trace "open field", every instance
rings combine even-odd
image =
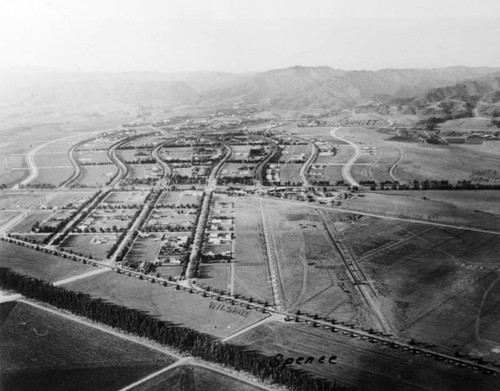
[[[39,168],[39,172],[37,177],[32,181],[31,180],[30,185],[45,184],[52,185],[56,187],[60,185],[73,174],[74,168],[70,166],[65,167],[58,167],[57,169],[51,168]]]
[[[129,165],[129,172],[126,178],[129,179],[140,179],[157,178],[161,175],[162,171],[159,165],[153,164],[141,164],[139,165]]]
[[[282,185],[289,183],[292,184],[296,184],[301,185],[300,170],[303,164],[280,164],[280,180]]]
[[[500,220],[496,218],[494,214],[476,212],[472,202],[467,208],[462,208],[450,202],[443,202],[437,199],[432,201],[433,191],[424,191],[420,192],[396,192],[364,193],[362,197],[351,199],[342,200],[342,207],[348,209],[364,212],[411,219],[471,227],[482,229],[487,229],[500,232]],[[483,191],[474,192],[479,198]],[[495,193],[493,192],[490,197],[495,198]],[[431,198],[427,199],[428,194]],[[453,190],[448,192],[452,194]]]
[[[66,285],[69,289],[79,291],[100,297],[111,302],[140,310],[145,311],[158,318],[214,335],[218,337],[225,337],[234,333],[266,316],[254,310],[246,310],[245,307],[233,306],[229,303],[221,302],[183,291],[120,274],[112,273],[102,273],[91,278],[75,281]],[[226,308],[234,307],[242,310],[247,316],[214,308],[216,304],[224,304]]]
[[[359,263],[367,276],[372,279],[382,299],[386,314],[390,315],[402,336],[444,345],[449,348],[456,347],[463,351],[497,359],[500,352],[495,353],[500,343],[500,310],[497,305],[500,298],[500,279],[498,254],[500,250],[500,242],[497,235],[399,222],[371,218],[367,220],[361,219],[348,229],[342,231],[343,240],[359,258]]]
[[[181,205],[180,204],[181,200],[183,196],[183,192],[169,191],[164,191],[159,198],[157,203],[160,204],[171,204],[175,206]]]
[[[95,166],[86,166],[82,167],[82,172],[81,176],[76,183],[76,187],[77,185],[93,187],[92,186],[98,187],[106,185],[113,177],[117,171],[117,167],[114,165],[99,165]]]
[[[48,209],[56,207],[59,209],[64,208],[70,208],[74,209],[78,208],[81,204],[90,198],[94,193],[92,192],[75,192],[71,192],[61,193],[53,193],[46,199],[46,203],[43,205]]]
[[[500,166],[500,158],[498,155],[491,153],[478,152],[472,149],[467,150],[458,146],[449,145],[443,146],[424,144],[417,144],[405,143],[402,147],[405,152],[405,156],[395,170],[396,177],[402,178],[407,181],[420,180],[448,180],[453,183],[459,180],[468,180],[491,183],[500,183],[500,173],[497,171]]]
[[[489,130],[494,131],[498,129],[491,126],[491,120],[488,118],[462,118],[460,119],[449,120],[441,124],[439,124],[439,128],[443,130],[451,129],[454,130],[474,131],[475,130]]]
[[[218,372],[213,371],[207,368],[190,365],[181,365],[132,389],[134,391],[163,391],[167,389],[171,391],[215,390],[220,391],[256,391],[261,390],[261,388],[236,379]]]
[[[36,153],[34,158],[36,165],[40,168],[49,167],[47,168],[54,167],[65,167],[72,168],[70,161],[68,157],[68,152],[59,150],[59,151],[50,152],[46,152],[43,148],[40,152]]]
[[[65,249],[73,251],[93,258],[102,260],[106,259],[106,255],[119,236],[115,234],[69,234],[59,246]]]
[[[191,147],[177,147],[173,148],[160,148],[159,155],[162,160],[168,161],[172,160],[191,161],[192,157],[192,151]]]
[[[79,274],[87,272],[92,269],[90,266],[52,255],[48,254],[18,245],[0,241],[0,266],[12,269],[14,272],[53,282],[75,276]]]
[[[285,307],[290,310],[299,309],[334,317],[341,320],[352,321],[358,324],[371,327],[371,320],[366,314],[366,309],[361,301],[359,294],[348,277],[346,268],[337,249],[331,241],[319,215],[313,208],[285,205],[275,201],[265,201],[265,212],[270,224],[274,239],[285,303]]]
[[[28,208],[33,208],[42,205],[46,194],[42,193],[36,193],[32,192],[20,193],[4,192],[0,194],[0,210],[10,209],[15,210],[20,210]]]
[[[24,233],[30,232],[35,223],[41,223],[48,219],[53,213],[52,211],[40,211],[38,210],[31,213],[27,216],[20,222],[9,229],[9,232]]]
[[[107,151],[97,151],[78,148],[75,153],[75,157],[77,161],[81,164],[113,164],[109,158]]]
[[[133,245],[130,249],[126,256],[126,259],[137,263],[146,262],[154,262],[162,245],[162,241],[157,238],[139,238],[134,241]]]
[[[410,353],[362,340],[301,324],[269,322],[251,330],[247,333],[234,339],[233,342],[241,344],[257,350],[271,357],[282,354],[284,358],[313,357],[315,361],[311,364],[294,365],[299,368],[313,374],[318,375],[340,385],[351,386],[360,391],[390,391],[403,390],[477,391],[496,390],[500,385],[500,381],[496,378],[436,361],[421,355],[417,356]],[[322,355],[326,358],[322,364],[317,361]],[[333,360],[334,364],[328,363],[329,357],[336,356]]]
[[[166,366],[174,362],[173,358],[157,351],[67,319],[23,303],[2,303],[0,310],[4,318],[0,330],[0,383],[4,391],[23,390],[49,390],[54,391],[74,389],[76,384],[81,391],[106,390],[116,390]]]
[[[112,192],[101,202],[111,204],[141,205],[145,202],[148,192],[144,191],[137,191],[127,192],[123,191],[121,192]]]
[[[23,233],[19,234],[15,234],[15,237],[23,238],[21,239],[24,240],[40,244],[43,244],[44,240],[51,234],[30,233],[24,234],[26,233]]]

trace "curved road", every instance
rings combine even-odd
[[[348,144],[354,148],[354,154],[348,162],[343,165],[342,172],[342,176],[351,186],[355,186],[359,187],[360,185],[355,181],[350,172],[353,165],[360,156],[360,150],[359,146],[355,143],[351,141],[341,137],[336,134],[337,130],[341,129],[339,126],[338,128],[332,129],[330,133],[332,137],[333,137]]]
[[[49,141],[36,147],[29,151],[25,158],[29,169],[30,173],[27,178],[26,178],[19,183],[19,185],[23,186],[28,184],[38,177],[38,173],[39,175],[39,170],[34,158],[36,153],[41,149],[49,145],[63,140],[72,138],[80,136],[79,134],[72,134],[74,135],[64,137],[57,139]]]
[[[394,172],[394,171],[403,159],[404,157],[404,150],[400,147],[394,144],[393,145],[399,150],[400,154],[400,157],[396,163],[390,168],[389,173],[389,174],[394,181],[399,182],[399,180],[395,177]]]
[[[308,159],[305,164],[301,167],[299,174],[299,176],[303,184],[303,187],[309,187],[310,185],[307,179],[307,174],[306,176],[309,167],[316,157],[318,153],[318,150],[315,144],[311,142],[310,144],[311,148],[311,153]]]
[[[160,158],[159,154],[159,150],[162,148],[165,143],[160,143],[162,144],[159,144],[152,150],[151,155],[152,153],[152,158],[162,167],[163,171],[163,178],[166,179],[170,177],[171,175],[171,170],[169,166],[164,160]]]

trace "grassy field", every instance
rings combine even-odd
[[[105,203],[130,204],[142,205],[144,202],[148,192],[142,191],[133,191],[131,192],[113,192],[108,195],[103,201]]]
[[[95,259],[106,259],[106,255],[117,239],[118,235],[116,234],[69,234],[61,244],[60,247],[80,253],[86,256],[91,256]]]
[[[154,164],[142,164],[138,165],[129,165],[129,172],[126,178],[129,179],[143,179],[147,178],[152,177],[153,169],[154,168],[158,169],[157,173],[161,173],[162,171],[160,167]]]
[[[77,185],[89,186],[93,186],[97,187],[99,186],[103,186],[111,180],[117,171],[117,167],[114,165],[100,165],[96,166],[86,166],[82,167],[82,174],[78,181],[77,180]]]
[[[126,258],[135,262],[139,262],[139,263],[144,261],[149,262],[153,262],[157,257],[159,251],[162,245],[162,241],[154,239],[146,238],[137,238],[131,248],[127,254]]]
[[[461,350],[498,359],[500,354],[497,348],[500,343],[500,309],[497,304],[500,299],[500,275],[497,255],[500,251],[500,241],[497,235],[378,219],[360,219],[348,229],[342,231],[343,240],[358,258],[360,265],[369,279],[373,279],[376,288],[381,296],[385,311],[391,318],[402,336],[440,344],[450,348],[457,347]]]
[[[79,163],[88,164],[90,163],[95,164],[113,164],[109,157],[107,151],[97,151],[85,149],[78,148],[75,154],[76,159]]]
[[[269,322],[246,333],[232,341],[259,351],[271,357],[281,354],[286,358],[312,357],[316,360],[311,364],[296,365],[296,367],[315,375],[318,375],[340,385],[351,386],[360,391],[433,390],[447,391],[496,390],[500,385],[500,381],[468,370],[447,365],[423,356],[415,356],[408,352],[393,349],[388,346],[373,345],[368,342],[317,328],[293,323],[288,324]],[[325,362],[321,365],[317,360],[322,356],[326,356]],[[329,364],[328,360],[333,355],[338,357],[332,361],[336,364]]]
[[[74,168],[71,166],[64,166],[66,167],[50,168],[39,168],[39,172],[37,177],[32,181],[31,180],[30,185],[41,184],[47,184],[55,186],[59,186],[74,173]]]
[[[176,324],[185,326],[220,337],[224,337],[232,334],[266,316],[254,310],[248,310],[248,317],[211,308],[210,303],[222,303],[208,298],[204,298],[200,295],[179,290],[120,274],[112,273],[102,273],[91,278],[75,281],[66,285],[70,289],[100,297],[111,302],[144,311],[161,319],[168,320]],[[245,311],[245,307],[236,307]],[[225,304],[230,307],[230,302]]]
[[[432,197],[433,192],[413,192],[403,193],[381,192],[379,193],[365,193],[363,197],[352,199],[347,199],[342,201],[342,207],[348,209],[364,212],[411,219],[479,228],[484,229],[489,229],[500,232],[500,221],[494,214],[475,212],[473,201],[466,207],[461,208],[450,202],[443,202],[439,199],[433,200]],[[480,197],[481,191],[472,192]],[[429,194],[431,199],[426,199]]]
[[[68,192],[66,193],[52,193],[48,196],[44,205],[49,209],[54,207],[61,208],[66,207],[70,207],[75,209],[91,197],[95,193],[91,192]]]
[[[287,183],[296,184],[301,184],[302,182],[300,176],[300,170],[303,164],[280,164],[280,176],[281,184],[283,185]]]
[[[371,320],[366,316],[365,309],[361,303],[359,295],[347,276],[345,267],[339,253],[329,237],[320,216],[313,208],[287,205],[273,201],[265,201],[265,210],[272,230],[280,272],[281,282],[284,294],[286,309],[299,309],[334,317],[342,320],[351,321],[371,327]]]
[[[62,150],[51,152],[47,152],[43,149],[38,153],[36,153],[34,158],[36,165],[40,168],[49,167],[47,168],[54,167],[67,167],[71,168],[72,167],[69,159],[67,151],[60,151]]]
[[[2,241],[0,241],[0,266],[12,269],[14,272],[42,279],[51,282],[57,281],[81,274],[91,270],[91,267],[83,264],[28,248]]]
[[[159,198],[157,203],[160,204],[168,204],[179,205],[181,200],[183,196],[183,192],[168,191],[164,191]]]
[[[1,368],[0,383],[3,390],[47,390],[58,391],[78,388],[78,390],[115,390],[125,386],[153,372],[174,362],[173,358],[167,355],[134,343],[31,306],[23,303],[7,303],[1,305],[0,309],[5,318],[0,330],[0,364]]]
[[[170,391],[185,391],[206,390],[229,391],[237,390],[246,391],[252,391],[261,390],[262,388],[255,386],[218,372],[213,371],[207,368],[189,365],[183,365],[173,369],[142,384],[134,388],[133,391],[163,391],[167,389]]]
[[[0,196],[0,210],[6,209],[21,210],[27,208],[31,208],[42,205],[44,201],[45,194],[41,193],[11,193],[3,192]]]
[[[33,225],[37,222],[41,223],[50,217],[53,213],[52,211],[40,211],[38,210],[32,213],[31,213],[20,222],[9,229],[9,232],[24,233],[31,232]]]

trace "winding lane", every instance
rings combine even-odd
[[[332,137],[344,142],[348,144],[354,148],[354,154],[348,162],[343,165],[342,172],[342,176],[351,186],[355,186],[360,187],[359,182],[355,181],[350,172],[353,165],[360,156],[360,150],[359,146],[355,143],[347,139],[341,137],[336,134],[337,130],[341,129],[341,127],[336,127],[338,128],[332,129],[330,133]]]

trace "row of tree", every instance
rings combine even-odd
[[[55,287],[41,280],[20,275],[1,267],[0,272],[0,283],[2,288],[15,291],[29,298],[41,301],[73,313],[124,331],[135,334],[174,348],[181,352],[190,354],[196,357],[230,366],[237,370],[245,370],[262,379],[268,379],[296,390],[337,390],[342,389],[324,379],[313,378],[294,368],[288,367],[272,367],[268,364],[271,358],[258,353],[252,352],[241,346],[222,343],[210,335],[199,332],[186,327],[177,326],[170,322],[164,321],[137,310],[113,304],[86,294],[74,292],[62,287]]]

